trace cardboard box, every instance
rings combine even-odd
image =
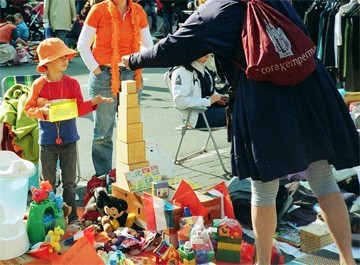
[[[143,140],[143,124],[140,122],[138,123],[127,124],[127,126],[117,126],[117,140],[120,141],[127,143],[131,143],[138,142]]]
[[[127,94],[133,94],[137,92],[136,82],[133,80],[126,80],[121,82],[121,92]]]
[[[140,121],[140,108],[138,105],[137,107],[125,108],[124,107],[119,105],[118,110],[118,118],[119,124],[121,121],[121,125],[126,124],[139,123]]]
[[[209,214],[208,215],[204,217],[204,222],[205,226],[211,226],[214,219],[218,219],[221,218],[221,198],[219,197],[213,197],[196,192],[197,196],[202,204],[203,205],[209,210]]]
[[[316,250],[318,250],[332,243],[333,243],[330,233],[325,225],[317,224],[318,223],[313,223],[309,225],[300,229],[301,251],[307,253],[311,253]]]
[[[117,160],[123,163],[128,164],[133,164],[142,162],[146,161],[146,148],[145,141],[141,141],[132,143],[128,143],[124,142],[118,140],[117,142],[116,140],[117,146]]]

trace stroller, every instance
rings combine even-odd
[[[24,6],[24,10],[26,14],[27,12],[29,20],[25,21],[28,27],[30,32],[30,36],[29,40],[32,41],[40,41],[44,39],[44,34],[42,17],[43,15],[44,7],[42,2],[40,2],[34,7],[30,4],[25,4]]]

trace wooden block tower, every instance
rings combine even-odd
[[[116,142],[117,146],[116,168],[117,182],[120,186],[126,187],[128,185],[124,176],[124,173],[141,168],[148,167],[149,163],[146,159],[146,144],[143,138],[143,125],[140,118],[140,107],[138,103],[138,98],[136,85],[135,81],[130,80],[128,81],[122,81],[121,85],[122,89],[120,93],[120,103],[118,109],[117,138]]]

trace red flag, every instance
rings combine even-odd
[[[191,210],[190,211],[193,216],[201,216],[205,217],[209,214],[209,210],[206,209],[202,204],[192,188],[191,187],[186,181],[182,180],[179,185],[171,201],[173,204],[183,208],[183,207],[187,207]]]
[[[234,211],[232,202],[230,197],[229,192],[226,185],[224,181],[223,181],[218,184],[212,187],[205,192],[212,194],[211,193],[211,191],[215,190],[221,193],[222,197],[222,201],[223,205],[222,205],[224,213],[224,215],[231,219],[235,219]],[[215,195],[216,197],[216,193],[211,195]]]

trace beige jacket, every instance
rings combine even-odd
[[[71,31],[72,25],[76,19],[76,15],[75,0],[44,0],[44,8],[43,23],[49,23],[50,27],[54,30],[62,30]]]

